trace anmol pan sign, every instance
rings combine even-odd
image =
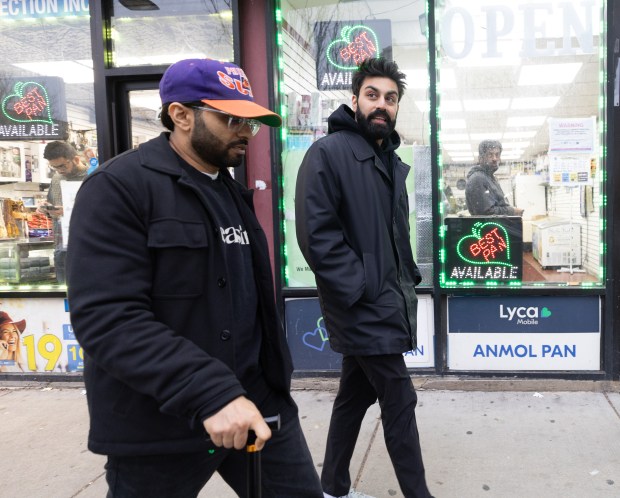
[[[600,300],[598,296],[544,296],[522,297],[496,296],[465,296],[448,298],[448,365],[451,370],[600,370],[600,347],[601,319]]]

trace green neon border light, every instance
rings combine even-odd
[[[281,142],[284,147],[287,142],[288,130],[287,126],[288,118],[288,109],[284,102],[286,102],[285,95],[284,74],[282,13],[280,0],[274,0],[274,17],[276,29],[275,36],[275,47],[274,54],[277,60],[277,88],[278,90],[277,101],[280,107],[280,113],[283,123],[280,129],[280,134]],[[277,181],[279,187],[280,197],[278,201],[278,213],[279,227],[282,238],[282,242],[279,249],[281,258],[280,271],[280,278],[285,287],[289,284],[287,238],[287,234],[285,222],[284,175],[280,170]]]

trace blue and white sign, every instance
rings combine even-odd
[[[300,299],[287,299],[285,303],[286,327],[287,338],[292,357],[295,370],[340,370],[342,358],[340,354],[333,351],[329,344],[329,334],[325,326],[317,298],[302,298]],[[408,368],[425,368],[434,366],[434,335],[433,306],[432,297],[428,295],[418,295],[418,301],[417,332],[418,344],[415,350],[404,353],[405,362]]]
[[[89,0],[0,0],[0,19],[8,19],[12,20],[21,19],[32,19],[56,17],[85,16],[89,16]]]
[[[342,359],[342,355],[333,351],[329,345],[329,339],[320,308],[318,298],[303,298],[301,299],[289,299],[285,300],[286,334],[295,370],[340,370]]]
[[[408,368],[425,368],[434,367],[434,324],[433,301],[431,295],[422,295],[418,294],[417,333],[417,349],[404,353],[405,362]]]
[[[453,370],[600,370],[601,315],[600,300],[598,296],[494,297],[451,297],[448,301],[448,367]]]

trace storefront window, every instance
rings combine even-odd
[[[410,201],[411,242],[417,262],[423,274],[423,285],[432,286],[432,242],[431,161],[428,119],[428,109],[417,104],[428,99],[429,83],[428,75],[425,3],[405,1],[303,1],[289,0],[281,2],[281,9],[277,13],[281,76],[282,110],[286,125],[282,128],[283,151],[282,158],[283,208],[285,248],[284,282],[288,287],[315,287],[315,280],[297,245],[295,234],[294,193],[298,169],[306,151],[313,142],[327,133],[327,118],[342,104],[351,105],[351,76],[356,64],[364,58],[381,56],[395,61],[407,76],[407,89],[400,105],[396,129],[401,137],[401,145],[397,151],[404,162],[412,166],[407,182]],[[351,46],[351,42],[357,42],[355,50],[343,50]]]
[[[6,2],[0,11],[0,58],[4,61],[0,77],[0,290],[43,291],[65,288],[64,265],[69,227],[68,222],[75,193],[88,171],[97,166],[97,150],[94,109],[93,78],[88,1],[74,2],[19,2]]]
[[[605,58],[604,5],[600,0],[569,2],[561,1],[493,0],[469,3],[448,0],[436,3],[438,125],[442,225],[440,284],[445,287],[490,286],[602,286],[604,281],[603,248],[605,143]]]
[[[186,58],[209,58],[232,61],[234,57],[233,44],[233,0],[211,0],[207,2],[192,2],[173,0],[114,0],[111,21],[109,64],[114,67],[153,65],[167,65]]]
[[[160,117],[161,101],[158,90],[138,90],[129,92],[131,130],[132,140],[132,147],[136,148],[141,144],[157,136],[165,130],[161,122]]]

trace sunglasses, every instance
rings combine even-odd
[[[191,108],[203,111],[216,113],[224,115],[228,117],[228,129],[234,132],[239,132],[243,127],[247,125],[251,132],[252,136],[256,135],[260,129],[261,125],[261,122],[255,119],[243,118],[232,115],[223,111],[207,107],[199,106],[194,106]]]

